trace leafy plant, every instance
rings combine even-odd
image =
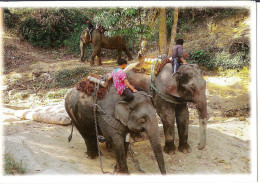
[[[191,29],[186,25],[185,24],[182,28],[182,30],[185,32],[187,32]]]
[[[6,153],[4,157],[5,158],[5,162],[4,166],[5,174],[8,175],[13,174],[11,175],[18,174],[24,174],[26,170],[22,161],[18,162],[15,161],[13,157],[12,157],[10,153]]]
[[[22,38],[28,40],[32,45],[37,46],[44,48],[59,48],[64,45],[64,41],[81,25],[85,18],[80,12],[74,9],[35,9],[34,14],[30,14],[25,20],[20,23],[19,32]]]
[[[245,52],[239,52],[233,55],[231,55],[227,52],[220,52],[222,53],[217,53],[213,59],[216,66],[217,67],[221,67],[223,69],[228,69],[243,68],[244,66],[248,67],[250,64],[250,57],[247,55],[245,55]]]
[[[19,16],[15,14],[9,15],[11,14],[6,14],[5,12],[4,17],[4,25],[9,28],[15,28],[20,19],[19,20]]]
[[[123,8],[105,9],[107,8],[100,10],[97,12],[97,16],[94,17],[93,21],[106,27],[109,31],[108,30],[108,35],[111,36],[118,34],[122,36],[127,42],[127,45],[130,51],[135,51],[139,50],[140,45],[140,41],[142,37],[146,37],[149,35],[148,32],[148,25],[139,22],[145,19],[145,11],[142,11],[137,8]]]
[[[211,61],[211,57],[207,51],[203,50],[195,50],[190,56],[193,61],[191,62],[194,63],[195,63],[199,65],[205,66],[207,68],[211,69],[215,68],[215,64]]]

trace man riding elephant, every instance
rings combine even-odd
[[[94,29],[94,27],[92,23],[91,23],[89,19],[86,19],[86,23],[89,30],[90,37],[89,41],[90,43],[92,41],[91,37],[91,33]]]
[[[93,66],[95,57],[97,56],[98,60],[98,65],[102,65],[100,51],[101,53],[101,48],[111,49],[116,49],[118,53],[118,59],[122,59],[121,58],[122,51],[124,51],[128,57],[129,61],[133,59],[132,55],[131,54],[126,46],[126,42],[125,41],[120,35],[116,35],[112,37],[108,37],[104,35],[104,30],[102,29],[95,29],[91,32],[91,27],[87,27],[81,34],[80,41],[81,58],[80,62],[84,62],[84,51],[87,44],[92,43],[93,49],[93,51],[91,57],[90,65]]]
[[[172,64],[167,62],[157,75],[148,75],[145,73],[139,73],[132,69],[138,65],[135,63],[128,66],[124,72],[125,72],[130,83],[135,86],[137,90],[142,90],[148,93],[152,90],[153,102],[158,114],[160,117],[163,124],[165,139],[164,151],[167,153],[176,153],[176,147],[174,142],[175,136],[175,123],[176,121],[179,137],[179,143],[178,150],[184,153],[191,152],[191,148],[188,142],[189,111],[188,109],[187,102],[194,103],[198,111],[199,119],[199,130],[200,140],[198,145],[198,149],[201,150],[205,147],[206,143],[207,112],[206,83],[202,76],[202,73],[198,66],[194,64],[189,64],[181,65],[176,73],[172,74]]]

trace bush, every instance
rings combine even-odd
[[[6,14],[5,12],[4,17],[4,25],[8,28],[14,28],[16,27],[18,22],[19,22],[19,16],[15,14],[9,15],[11,14]]]
[[[190,54],[191,59],[192,59],[191,63],[197,64],[201,66],[204,66],[209,69],[213,69],[215,68],[215,64],[216,63],[212,62],[210,54],[207,51],[203,50],[198,50],[194,51],[194,52]]]
[[[188,62],[193,63],[194,63],[205,67],[209,69],[214,69],[218,68],[225,69],[234,69],[239,68],[248,67],[250,63],[250,58],[247,51],[243,52],[238,52],[232,55],[227,52],[228,51],[224,51],[217,53],[216,53],[214,57],[211,57],[207,51],[203,50],[199,50],[195,51],[191,54],[190,55],[192,59],[192,60]]]
[[[20,24],[19,28],[19,32],[22,38],[28,40],[32,45],[37,46],[44,48],[59,48],[64,45],[64,40],[68,38],[79,26],[81,26],[85,19],[85,18],[79,11],[72,9],[71,10],[65,9],[38,9],[32,14],[23,21]]]
[[[216,53],[214,60],[213,58],[215,64],[217,67],[221,67],[223,69],[232,69],[239,68],[248,67],[250,63],[250,59],[248,55],[247,55],[243,52],[239,52],[233,55],[231,55],[227,52]]]
[[[105,8],[99,10],[93,20],[96,23],[101,24],[106,27],[109,31],[108,32],[109,36],[112,36],[118,34],[124,38],[126,40],[128,49],[133,52],[137,52],[140,48],[140,44],[142,36],[143,37],[149,37],[148,39],[152,38],[153,35],[150,35],[148,29],[149,25],[140,24],[140,14],[143,20],[144,18],[144,12],[139,12],[138,8],[121,8],[109,9]]]
[[[83,28],[75,28],[75,31],[71,33],[70,37],[64,41],[64,44],[66,48],[67,46],[67,51],[70,55],[71,53],[80,54],[80,40],[81,32],[85,29]]]

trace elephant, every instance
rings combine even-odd
[[[98,58],[98,65],[102,65],[101,60],[100,51],[101,53],[101,48],[110,49],[116,49],[118,53],[118,59],[121,59],[122,51],[124,51],[128,57],[128,59],[129,61],[133,59],[133,58],[126,45],[126,43],[124,39],[119,35],[116,35],[112,37],[108,37],[103,34],[102,31],[100,32],[96,29],[94,29],[91,33],[92,40],[93,50],[91,57],[90,65],[93,66],[95,57],[96,55]],[[81,34],[80,40],[81,60],[79,61],[84,62],[84,54],[85,46],[89,44],[90,44],[89,38],[90,39],[89,29],[87,27]]]
[[[164,152],[171,154],[176,154],[176,148],[174,142],[175,133],[174,126],[176,120],[179,138],[179,145],[178,149],[180,152],[187,153],[191,152],[191,148],[187,141],[188,141],[188,136],[189,114],[187,102],[191,102],[195,104],[198,111],[199,119],[199,129],[200,141],[198,145],[198,149],[201,150],[205,147],[206,143],[207,110],[206,87],[206,81],[202,78],[202,73],[198,66],[194,64],[181,65],[176,73],[172,75],[172,67],[171,63],[167,63],[162,69],[160,73],[156,76],[154,76],[153,84],[158,91],[153,93],[153,100],[157,113],[160,117],[163,124],[165,139]],[[125,70],[125,72],[129,81],[136,89],[143,90],[149,93],[151,88],[150,81],[151,76],[141,73],[137,73],[131,70],[136,65],[135,63],[128,66]]]
[[[147,134],[161,173],[166,174],[163,152],[160,141],[159,129],[156,116],[156,112],[152,104],[150,97],[144,92],[134,93],[134,99],[130,102],[122,101],[123,97],[117,94],[117,90],[113,87],[111,87],[103,99],[97,99],[97,105],[101,110],[97,112],[97,121],[99,133],[104,136],[107,142],[111,145],[116,157],[116,164],[115,168],[117,173],[129,174],[126,160],[129,142],[126,142],[126,136],[128,132],[138,132],[145,131]],[[85,141],[87,149],[87,158],[93,159],[98,156],[97,137],[95,126],[95,119],[93,111],[93,106],[95,102],[93,95],[88,95],[74,88],[72,88],[67,94],[65,98],[65,108],[73,123]]]

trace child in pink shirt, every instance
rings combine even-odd
[[[118,67],[113,71],[108,79],[109,80],[113,79],[113,84],[117,90],[119,95],[123,95],[124,97],[124,101],[128,102],[132,101],[134,97],[133,94],[134,93],[138,92],[137,91],[128,81],[126,77],[126,73],[122,70],[125,69],[127,65],[127,61],[124,59],[120,59],[116,62],[118,63]]]

